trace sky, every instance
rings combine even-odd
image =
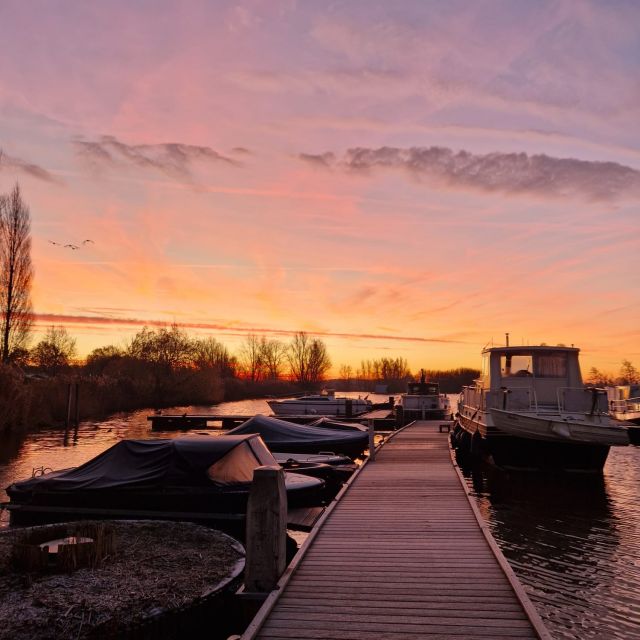
[[[213,335],[235,351],[249,333],[288,341],[294,331],[305,331],[325,340],[335,367],[381,357],[405,357],[412,369],[479,366],[481,348],[511,335],[511,344],[574,344],[582,349],[582,365],[617,372],[624,358],[640,366],[640,5],[634,1],[375,1],[257,0],[248,2],[143,0],[127,1],[0,0],[0,192],[19,182],[32,216],[36,342],[48,325],[64,325],[77,340],[80,355],[107,344],[123,345],[141,326],[176,322],[195,335]]]

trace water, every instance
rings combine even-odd
[[[596,478],[514,473],[485,469],[467,477],[480,509],[500,547],[523,584],[554,638],[580,640],[591,638],[640,638],[640,506],[637,499],[640,482],[640,447],[613,447],[602,475]]]
[[[637,500],[640,483],[640,447],[612,448],[602,478],[549,477],[542,474],[529,475],[486,470],[468,478],[480,509],[498,543],[538,609],[554,638],[577,640],[593,638],[640,639],[640,505]],[[3,441],[0,453],[0,500],[5,500],[4,487],[16,480],[30,477],[34,468],[43,467],[58,469],[82,464],[123,438],[173,437],[185,432],[152,433],[146,418],[150,410],[114,416],[103,421],[81,423],[77,439],[64,446],[61,430],[45,430],[30,434],[22,441]],[[209,407],[180,407],[170,412],[237,414],[271,413],[265,400],[248,400]],[[380,403],[389,397],[370,394],[370,399]],[[359,393],[346,394],[357,398]],[[2,514],[6,525],[7,514]]]

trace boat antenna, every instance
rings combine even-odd
[[[509,332],[505,333],[506,341],[506,345],[508,348],[509,344],[509,333],[507,333]]]

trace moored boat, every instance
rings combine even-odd
[[[451,413],[450,402],[446,394],[440,393],[439,384],[435,382],[427,382],[425,370],[421,370],[421,376],[419,381],[412,381],[408,383],[406,393],[400,395],[396,408],[396,412],[401,412],[405,422],[418,419],[427,420],[438,420],[447,418]]]
[[[579,349],[573,347],[551,346],[512,347],[490,347],[483,351],[483,367],[481,376],[474,384],[463,389],[459,403],[456,425],[451,439],[454,446],[482,455],[500,467],[595,472],[601,471],[611,446],[629,445],[629,429],[611,418],[607,410],[606,396],[601,390],[585,386],[582,381],[578,359]]]
[[[33,524],[90,518],[119,518],[124,519],[151,518],[213,523],[242,520],[245,516],[248,497],[254,470],[260,466],[278,464],[257,434],[215,437],[199,436],[152,440],[122,440],[98,456],[76,468],[52,472],[11,484],[7,489],[11,524]],[[319,479],[294,473],[285,473],[288,506],[315,506],[322,501],[323,482]]]
[[[332,429],[292,423],[269,416],[258,414],[237,427],[227,432],[230,435],[258,433],[272,452],[311,453],[316,453],[326,452],[339,453],[352,457],[360,455],[368,445],[368,435],[366,431],[351,429]]]
[[[372,410],[372,402],[365,398],[351,398],[336,396],[334,390],[329,390],[321,394],[306,395],[301,397],[281,400],[269,400],[268,405],[276,416],[288,416],[304,415],[345,416],[358,415]]]
[[[636,425],[640,425],[640,385],[618,385],[616,386],[605,387],[609,404],[610,413],[615,419],[630,422]]]

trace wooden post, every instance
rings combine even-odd
[[[268,592],[274,589],[280,576],[286,567],[287,500],[283,469],[279,466],[263,466],[255,469],[247,507],[246,542],[245,590],[249,592]]]
[[[374,432],[374,420],[369,418],[368,423],[369,449],[369,458],[371,462],[375,462],[375,455]]]
[[[65,444],[66,446],[66,441],[68,437],[70,427],[71,417],[72,390],[72,384],[70,383],[68,384],[67,403],[67,408],[65,426],[65,431],[64,436]]]
[[[353,400],[349,398],[348,397],[345,401],[345,417],[351,418],[353,415]]]
[[[75,434],[77,435],[79,424],[79,384],[77,381],[75,384],[75,422],[74,426],[75,430]]]

